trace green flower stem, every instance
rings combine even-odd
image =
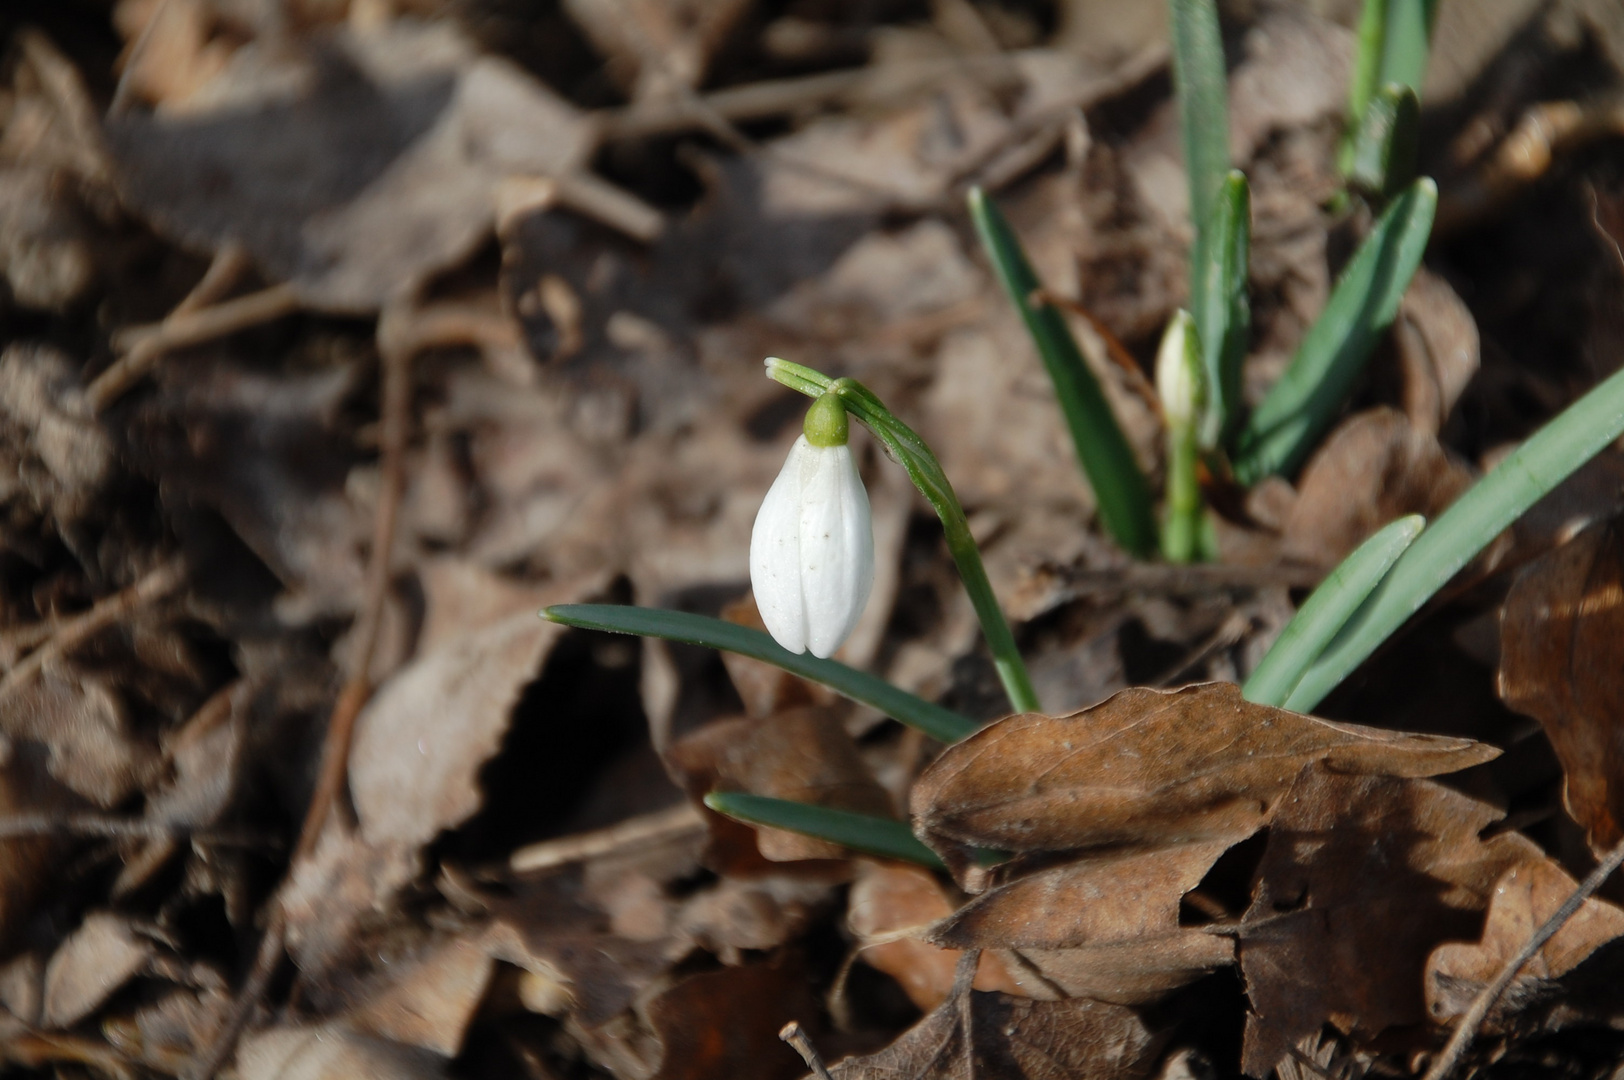
[[[1311,710],[1379,647],[1486,546],[1537,501],[1624,431],[1624,373],[1623,369],[1606,379],[1533,435],[1447,509],[1413,543],[1305,673],[1286,701],[1285,707],[1302,713]]]
[[[1410,515],[1387,524],[1346,557],[1308,597],[1243,686],[1243,697],[1255,703],[1281,707],[1315,660],[1421,532],[1425,523],[1421,515]]]
[[[1041,285],[1006,218],[978,187],[967,195],[970,215],[998,279],[1021,316],[1045,366],[1073,440],[1080,465],[1095,493],[1101,523],[1123,548],[1136,557],[1148,557],[1155,551],[1156,535],[1150,487],[1098,383],[1083,358],[1063,315],[1050,304],[1032,301]]]
[[[1199,235],[1213,219],[1214,204],[1230,167],[1226,69],[1216,1],[1212,0],[1169,0],[1174,80],[1190,195],[1190,214]],[[1192,303],[1199,306],[1199,300],[1192,296]]]
[[[849,698],[868,705],[944,743],[957,742],[981,726],[969,718],[901,690],[882,679],[839,662],[787,651],[764,632],[718,619],[685,612],[620,605],[583,605],[554,605],[541,611],[542,617],[556,623],[579,628],[654,637],[728,651],[769,663],[793,674],[824,685]]]
[[[1194,425],[1171,427],[1168,433],[1168,473],[1166,483],[1166,516],[1162,539],[1163,556],[1170,563],[1187,564],[1198,560],[1201,549],[1201,536],[1204,508],[1197,471],[1198,447]]]
[[[721,814],[749,824],[783,829],[835,843],[860,852],[913,863],[933,869],[946,869],[939,857],[913,835],[906,823],[871,815],[764,796],[731,792],[712,792],[703,798],[707,807]]]
[[[832,379],[812,369],[774,357],[765,361],[768,376],[801,393],[815,397],[827,392],[837,393],[851,414],[866,426],[904,468],[912,481],[936,512],[943,525],[946,541],[980,622],[1001,681],[1015,712],[1041,712],[1041,707],[1009,627],[997,603],[963,509],[933,452],[923,440],[886,408],[872,392],[850,378]]]

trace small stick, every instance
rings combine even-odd
[[[690,803],[684,802],[667,809],[634,817],[605,828],[527,845],[513,852],[509,860],[509,869],[515,873],[536,872],[612,854],[671,842],[704,829],[704,821],[697,808]]]
[[[86,640],[140,608],[167,595],[178,587],[183,579],[183,567],[178,559],[158,567],[132,586],[99,601],[90,610],[56,624],[49,637],[32,652],[17,662],[0,681],[0,703],[19,689],[43,667],[46,661],[71,650]]]
[[[92,409],[103,409],[128,388],[136,378],[150,370],[159,356],[166,352],[207,342],[296,312],[301,306],[295,285],[283,283],[230,300],[183,313],[177,311],[158,324],[126,329],[114,335],[114,347],[127,350],[125,357],[93,381],[89,394]]]
[[[1423,1080],[1445,1080],[1457,1065],[1498,999],[1522,968],[1577,912],[1584,903],[1624,862],[1624,841],[1620,841],[1517,953],[1509,959],[1492,982],[1481,990],[1471,1006],[1461,1017],[1444,1049]]]
[[[176,321],[213,305],[238,282],[251,264],[246,252],[238,243],[226,243],[216,254],[200,280],[156,328],[132,328],[129,332],[135,340],[128,352],[95,378],[86,390],[86,396],[93,412],[101,412],[155,367],[165,350],[162,338],[162,328],[175,326]]]
[[[814,1045],[799,1024],[795,1021],[790,1021],[779,1032],[780,1039],[788,1044],[799,1053],[818,1080],[832,1080],[831,1074]]]

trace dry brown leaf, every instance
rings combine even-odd
[[[669,97],[700,85],[713,54],[752,4],[752,0],[565,0],[564,8],[609,60],[608,72],[631,91],[634,99]]]
[[[289,1025],[270,1028],[245,1037],[237,1055],[237,1074],[241,1080],[353,1080],[361,1076],[370,1080],[443,1080],[447,1075],[444,1060],[431,1052],[356,1032],[339,1023],[309,1026]]]
[[[1434,1022],[1446,1023],[1465,1012],[1482,989],[1574,892],[1578,884],[1552,859],[1527,860],[1512,867],[1495,885],[1480,940],[1439,945],[1427,960],[1424,985],[1429,1013]],[[1543,983],[1563,977],[1593,954],[1598,948],[1624,935],[1624,910],[1604,900],[1591,897],[1522,967],[1490,1015],[1490,1023],[1512,1011]]]
[[[155,748],[134,732],[122,696],[104,679],[62,660],[46,661],[37,676],[16,691],[0,722],[7,738],[38,743],[47,750],[49,773],[66,787],[103,808],[115,806],[156,777],[160,759]]]
[[[916,832],[955,866],[967,867],[971,845],[1017,852],[1058,851],[1114,845],[1152,845],[1224,839],[1235,843],[1264,825],[1304,764],[1319,761],[1345,773],[1425,776],[1458,770],[1497,757],[1497,749],[1467,740],[1394,732],[1326,721],[1244,701],[1233,683],[1208,683],[1166,692],[1137,688],[1122,691],[1096,707],[1059,718],[1027,713],[1000,720],[948,749],[921,776],[910,797]]]
[[[563,629],[525,612],[461,637],[413,662],[380,688],[358,719],[349,761],[349,785],[359,824],[353,834],[330,822],[312,858],[300,864],[284,893],[290,945],[307,971],[321,968],[345,945],[358,917],[384,908],[396,892],[420,873],[420,851],[442,831],[461,824],[481,807],[480,770],[501,744],[520,693],[534,678]]]
[[[434,945],[417,957],[390,957],[382,987],[346,1015],[345,1021],[356,1030],[402,1044],[424,1048],[449,1059],[459,1053],[468,1026],[481,1003],[492,974],[493,960],[483,942],[462,935]]]
[[[1624,838],[1624,731],[1618,722],[1624,708],[1624,518],[1592,523],[1566,544],[1529,565],[1518,578],[1506,600],[1502,617],[1499,693],[1508,706],[1538,719],[1561,762],[1565,773],[1564,803],[1569,813],[1584,829],[1593,852],[1604,853]]]
[[[926,939],[948,947],[1016,950],[1066,993],[1126,1004],[1146,1001],[1234,961],[1230,939],[1178,924],[1181,897],[1196,886],[1236,838],[1227,837],[1213,842],[1177,844],[1147,851],[1109,852],[1027,874],[978,896],[930,929]],[[1021,967],[1011,967],[1019,979]]]
[[[927,1013],[949,997],[961,950],[941,947],[921,938],[931,925],[953,913],[952,901],[934,875],[924,869],[903,864],[862,860],[849,895],[847,925],[859,943],[858,959],[895,979],[914,1004]],[[1024,995],[998,958],[984,954],[973,985],[978,989]]]
[[[42,1022],[46,1028],[67,1029],[93,1012],[115,992],[146,967],[157,951],[153,942],[136,933],[127,917],[97,911],[87,916],[77,930],[67,938],[52,957],[45,971]]]
[[[787,957],[776,963],[722,969],[684,979],[648,1004],[646,1020],[662,1047],[661,1064],[651,1080],[710,1080],[719,1076],[737,1080],[790,1080],[805,1071],[793,1052],[778,1039],[778,1031],[792,1019],[810,1027],[821,1011],[805,969]]]
[[[1394,338],[1404,375],[1403,397],[1405,413],[1415,431],[1437,436],[1480,364],[1481,350],[1478,328],[1468,308],[1446,280],[1423,267],[1418,270],[1404,295],[1394,327]]]
[[[683,778],[689,792],[697,799],[712,790],[740,791],[889,817],[893,814],[890,797],[868,771],[834,708],[804,705],[760,720],[744,718],[714,722],[681,738],[667,751],[668,762]],[[762,855],[772,861],[843,858],[847,851],[840,846],[775,829],[757,828],[755,842]]]
[[[1479,834],[1502,815],[1493,807],[1430,781],[1378,776],[1347,776],[1312,767],[1305,769],[1272,822],[1252,905],[1242,922],[1239,956],[1252,1008],[1247,1024],[1242,1067],[1249,1076],[1263,1077],[1303,1038],[1330,1022],[1344,1032],[1372,1036],[1391,1026],[1422,1023],[1426,1018],[1422,977],[1429,953],[1443,941],[1475,936],[1498,880],[1515,865],[1545,858],[1533,843],[1517,833],[1502,833],[1484,841]]]
[[[373,29],[251,43],[235,52],[217,76],[195,93],[182,114],[128,110],[109,117],[106,127],[128,203],[186,246],[213,251],[233,240],[244,245],[271,278],[292,282],[307,307],[350,314],[372,314],[398,288],[459,262],[494,229],[494,186],[508,174],[556,176],[582,168],[594,140],[576,109],[512,63],[476,53],[451,22],[422,23],[399,17]]]
[[[961,959],[951,997],[888,1047],[872,1055],[844,1060],[830,1070],[835,1080],[969,1080],[980,1077],[1019,1077],[1028,1080],[1127,1080],[1148,1075],[1156,1057],[1156,1041],[1139,1016],[1127,1008],[1081,998],[1041,1001],[971,990],[970,984],[978,954],[968,953]]]
[[[1377,530],[1400,516],[1416,512],[1432,520],[1472,483],[1472,474],[1440,445],[1435,436],[1413,427],[1401,412],[1384,406],[1350,417],[1330,434],[1304,468],[1298,484],[1299,493],[1286,522],[1281,552],[1291,560],[1330,568]]]
[[[37,513],[69,526],[97,507],[95,501],[114,470],[114,449],[105,431],[89,419],[77,372],[66,354],[50,346],[10,345],[0,356],[0,478],[0,498],[7,502],[24,494]]]

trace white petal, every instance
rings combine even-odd
[[[870,506],[849,445],[823,448],[809,447],[810,454],[802,460],[802,483],[799,532],[802,593],[806,614],[807,650],[823,659],[833,654],[851,633],[864,610],[873,581],[873,546]]]
[[[754,522],[750,551],[750,575],[756,603],[768,631],[781,646],[793,653],[806,651],[807,627],[801,580],[801,561],[799,537],[803,462],[806,454],[813,450],[803,435],[794,444],[781,471],[765,497]]]

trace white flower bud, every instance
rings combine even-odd
[[[1174,314],[1165,331],[1159,347],[1155,367],[1155,386],[1169,427],[1183,428],[1190,425],[1204,406],[1203,373],[1198,335],[1192,318],[1188,312],[1181,309]]]
[[[807,416],[806,432],[797,439],[781,471],[765,498],[754,523],[750,554],[751,579],[758,610],[775,641],[794,654],[808,651],[821,659],[831,656],[852,632],[866,604],[873,583],[874,559],[870,505],[846,437],[846,419],[840,400],[831,394],[817,400]]]

